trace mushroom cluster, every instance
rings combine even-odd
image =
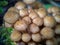
[[[10,37],[12,41],[16,42],[16,45],[45,45],[43,44],[50,45],[54,45],[59,44],[55,42],[57,42],[56,38],[57,40],[57,35],[60,35],[60,8],[59,8],[55,6],[51,7],[47,10],[42,6],[44,5],[38,2],[36,4],[33,2],[36,2],[36,0],[23,0],[23,2],[20,2],[20,1],[16,3],[14,7],[9,8],[4,17],[5,24],[4,22],[5,27],[11,27],[15,30],[13,30]],[[53,14],[50,14],[51,13]]]

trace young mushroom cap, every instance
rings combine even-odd
[[[35,2],[37,0],[23,0],[23,2],[27,4],[31,4]]]
[[[60,8],[55,6],[53,6],[51,10],[52,10],[53,14],[55,12],[59,12],[60,10]]]
[[[36,42],[40,42],[41,40],[41,36],[38,32],[37,34],[32,34],[32,40]]]
[[[21,37],[21,33],[18,31],[14,30],[11,35],[11,40],[14,41],[20,41],[22,36]]]
[[[56,34],[60,34],[60,25],[56,25],[55,32]]]
[[[27,24],[30,24],[31,22],[31,20],[29,16],[27,16],[22,19],[25,20]]]
[[[7,12],[4,16],[4,20],[9,23],[15,23],[19,18],[19,17],[18,13],[12,12]]]
[[[31,36],[27,33],[23,33],[25,34],[22,34],[22,40],[25,42],[29,42],[31,40]]]
[[[37,13],[33,11],[31,13],[30,11],[29,17],[32,19],[36,18],[37,17],[38,17]]]
[[[19,10],[19,13],[21,17],[27,16],[28,14],[28,10],[26,9],[23,9]]]
[[[19,9],[23,9],[27,6],[22,2],[17,2],[15,5],[16,9],[21,10]]]
[[[36,43],[34,42],[29,42],[28,45],[36,45]]]
[[[51,16],[46,16],[44,19],[44,26],[49,27],[53,27],[57,24],[56,23],[55,19]]]
[[[43,37],[47,39],[53,38],[54,37],[54,33],[53,29],[49,28],[50,27],[45,27],[40,31],[42,32],[40,32]]]
[[[14,25],[6,22],[5,23],[4,21],[4,26],[7,27],[12,27]]]
[[[15,7],[11,7],[7,10],[10,11],[18,13],[18,11]]]
[[[43,19],[38,17],[34,19],[33,18],[33,23],[39,26],[42,26],[43,22]]]
[[[54,17],[57,23],[60,23],[60,15],[57,15],[55,16]]]
[[[30,27],[30,32],[35,33],[39,32],[40,30],[38,26],[34,24],[31,24]]]
[[[14,24],[14,28],[19,31],[26,31],[27,27],[27,25],[25,21],[24,20],[20,20],[18,21]]]
[[[46,8],[40,8],[39,10],[38,8],[37,14],[38,14],[40,18],[44,18],[47,14],[46,10],[44,9]]]

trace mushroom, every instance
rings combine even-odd
[[[30,32],[35,33],[39,32],[40,30],[38,26],[34,24],[31,24],[30,27]]]
[[[56,34],[60,34],[60,25],[56,25],[55,32]]]
[[[27,4],[31,4],[35,2],[37,0],[23,0],[23,2]]]
[[[36,45],[36,43],[34,42],[29,42],[28,45]]]
[[[33,23],[39,26],[42,26],[43,22],[43,19],[38,17],[34,19],[33,18]]]
[[[7,10],[10,11],[18,13],[18,11],[15,7],[11,7]]]
[[[24,42],[20,42],[15,45],[25,45],[25,43]]]
[[[27,6],[22,2],[17,2],[15,5],[16,9],[21,10],[19,9],[23,9]]]
[[[36,14],[38,13],[34,12],[34,10],[30,12],[29,16],[32,20],[33,19],[35,18],[39,16]]]
[[[6,22],[4,24],[5,27],[12,27],[14,25]]]
[[[23,33],[22,36],[22,40],[25,42],[29,42],[31,40],[31,36],[27,33]]]
[[[55,16],[54,17],[57,23],[60,23],[60,15],[57,15]]]
[[[31,20],[29,16],[27,16],[22,19],[25,20],[27,24],[30,24],[31,22]]]
[[[47,14],[47,13],[45,9],[46,8],[41,8],[39,9],[38,9],[37,13],[40,18],[44,18]]]
[[[41,36],[38,32],[37,34],[32,34],[32,40],[36,42],[40,42],[41,40]]]
[[[12,24],[16,22],[19,18],[19,17],[18,13],[12,12],[7,12],[4,16],[4,20],[7,22]]]
[[[19,13],[21,17],[27,16],[28,14],[28,10],[26,9],[23,9],[19,10]]]
[[[46,45],[58,45],[57,42],[56,38],[51,38],[53,39],[46,40]]]
[[[19,31],[26,31],[27,27],[27,25],[25,21],[24,20],[20,20],[18,21],[14,24],[14,28]]]
[[[49,27],[53,27],[57,24],[56,23],[55,19],[51,16],[46,16],[44,19],[44,26]]]
[[[40,32],[42,36],[46,39],[49,39],[54,37],[54,33],[53,29],[52,29],[48,27],[44,27],[41,31],[42,32]]]
[[[14,41],[20,41],[22,36],[21,37],[21,33],[19,31],[15,30],[14,30],[11,35],[11,40]]]
[[[60,8],[55,6],[53,6],[51,10],[52,10],[53,14],[55,12],[59,12],[60,10]]]

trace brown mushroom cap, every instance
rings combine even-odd
[[[50,27],[45,27],[40,31],[42,32],[40,32],[43,37],[47,39],[53,38],[54,37],[54,33],[53,29],[49,28]]]
[[[15,7],[11,7],[7,10],[10,11],[18,13],[18,11]]]
[[[28,14],[28,10],[26,9],[23,9],[19,10],[19,13],[21,17],[27,16]]]
[[[38,17],[34,19],[33,18],[33,23],[39,26],[42,26],[43,22],[43,19]]]
[[[60,34],[60,25],[56,25],[55,32],[56,34]]]
[[[32,34],[32,40],[36,42],[40,42],[41,40],[41,36],[38,32],[37,34]]]
[[[54,17],[57,23],[60,23],[60,15],[57,15],[55,16]]]
[[[19,18],[19,17],[18,13],[12,12],[7,12],[4,16],[4,20],[9,23],[15,23]]]
[[[29,42],[28,45],[35,45],[37,44],[33,42]]]
[[[24,20],[20,20],[18,21],[14,24],[14,28],[19,31],[26,31],[27,27],[27,25],[25,21]]]
[[[24,33],[22,36],[22,40],[25,42],[29,42],[31,40],[31,36],[27,33]]]
[[[18,31],[14,30],[11,35],[11,40],[14,41],[20,41],[22,36],[21,37],[21,33]]]
[[[17,2],[15,5],[16,9],[21,10],[19,9],[23,9],[27,6],[22,2]]]
[[[23,0],[23,2],[27,4],[31,4],[35,2],[37,0]]]
[[[40,8],[39,10],[38,8],[37,14],[38,14],[40,18],[44,18],[47,14],[46,10],[44,9],[46,8]]]
[[[31,24],[30,27],[30,32],[35,33],[39,32],[40,30],[38,26],[34,24]]]
[[[56,24],[56,23],[55,19],[51,16],[46,16],[44,19],[44,26],[50,27],[54,27]]]

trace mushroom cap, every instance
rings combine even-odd
[[[30,27],[30,32],[35,33],[39,32],[40,30],[38,26],[34,24],[31,24]]]
[[[24,33],[22,36],[22,40],[25,42],[29,42],[31,40],[31,36],[27,33]]]
[[[41,8],[39,9],[38,9],[37,13],[40,18],[44,18],[47,14],[47,13],[45,9],[46,8]]]
[[[60,15],[57,15],[55,16],[54,17],[57,23],[60,23]]]
[[[31,18],[28,16],[24,17],[23,20],[25,20],[27,24],[30,24],[31,22]]]
[[[38,32],[37,34],[32,34],[32,40],[36,42],[40,42],[41,40],[41,36]]]
[[[16,9],[21,10],[19,9],[23,9],[27,6],[22,2],[17,2],[15,5]]]
[[[23,0],[23,2],[27,4],[31,4],[35,2],[37,0]]]
[[[5,22],[4,23],[5,27],[12,27],[14,25],[6,22]]]
[[[18,11],[15,7],[11,7],[7,10],[10,11],[18,13]]]
[[[33,42],[29,42],[28,45],[35,45],[37,44]]]
[[[19,18],[19,14],[14,12],[7,12],[4,16],[4,20],[9,23],[15,23]]]
[[[14,24],[14,28],[19,31],[26,31],[27,27],[27,25],[25,21],[24,20],[20,20],[18,21]]]
[[[26,9],[23,9],[19,10],[19,13],[21,17],[27,16],[28,14],[28,10]]]
[[[60,25],[56,25],[55,32],[56,34],[60,34]]]
[[[33,18],[33,23],[39,26],[42,26],[43,22],[43,19],[38,17],[34,19]]]
[[[18,31],[14,30],[11,35],[11,40],[14,41],[20,41],[22,36],[21,37],[21,33]]]
[[[49,27],[53,27],[57,24],[56,23],[55,19],[51,16],[46,16],[44,19],[44,26]]]
[[[54,37],[54,33],[53,29],[49,28],[50,27],[45,27],[40,31],[42,32],[40,32],[43,37],[47,39],[53,38]]]

